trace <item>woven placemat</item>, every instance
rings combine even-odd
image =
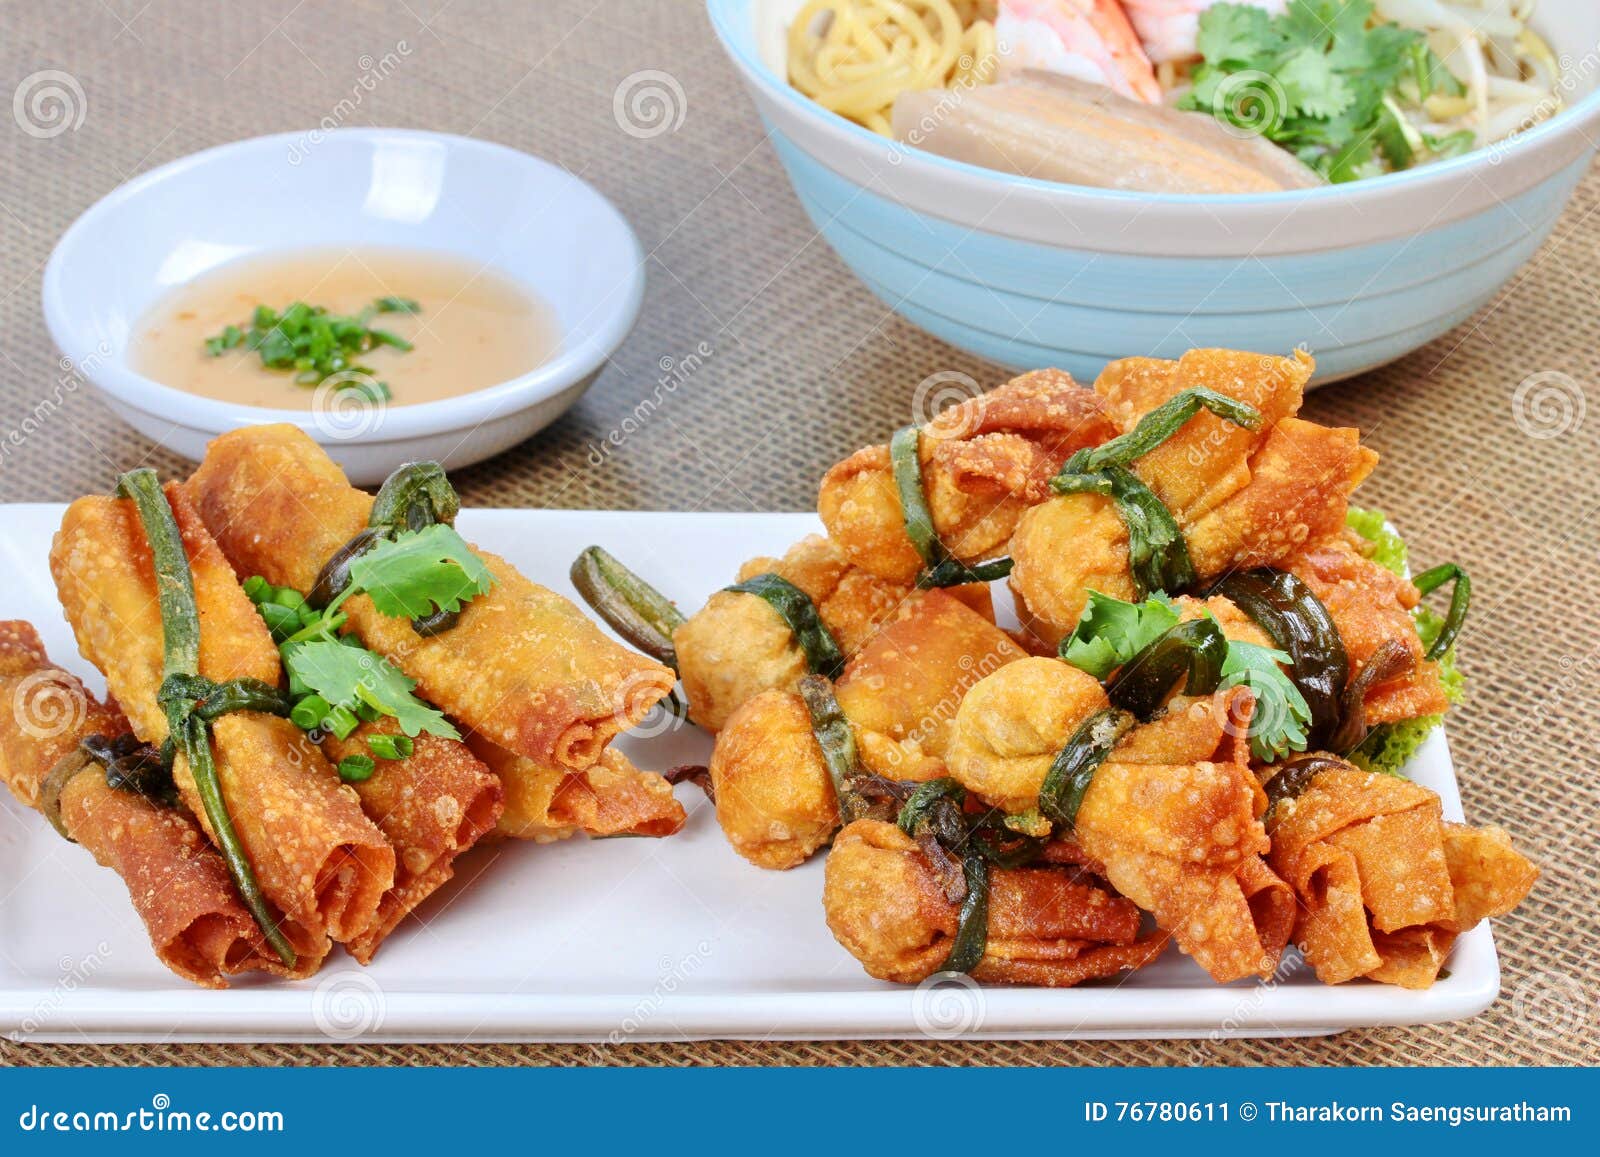
[[[63,499],[108,487],[115,472],[145,462],[174,474],[184,463],[132,433],[84,390],[65,388],[39,310],[40,270],[59,232],[92,201],[139,172],[210,144],[323,122],[421,127],[480,136],[544,155],[593,183],[631,219],[648,254],[649,287],[639,326],[581,404],[542,436],[456,479],[472,505],[784,511],[810,506],[820,471],[857,445],[908,420],[912,387],[934,371],[959,370],[992,385],[1000,375],[894,318],[851,277],[806,222],[696,0],[538,0],[213,4],[202,1],[61,0],[0,7],[0,97],[44,69],[66,73],[75,128],[0,126],[0,502]],[[1389,510],[1428,563],[1454,557],[1471,568],[1479,596],[1464,651],[1473,697],[1453,718],[1451,735],[1469,818],[1505,824],[1545,869],[1533,897],[1499,926],[1503,998],[1471,1023],[1287,1041],[1076,1043],[879,1042],[841,1043],[714,1042],[623,1046],[80,1046],[0,1044],[0,1064],[671,1064],[741,1063],[1058,1064],[1062,1063],[1543,1064],[1599,1061],[1600,967],[1595,954],[1600,607],[1583,594],[1598,565],[1595,515],[1600,506],[1600,414],[1582,412],[1600,370],[1600,176],[1591,175],[1548,246],[1477,319],[1397,365],[1315,395],[1308,417],[1359,427],[1384,459],[1361,499]],[[642,69],[669,73],[682,123],[650,137],[623,132],[612,109],[620,85]],[[632,419],[641,400],[665,398],[643,422]],[[614,430],[626,434],[608,455],[596,451]]]

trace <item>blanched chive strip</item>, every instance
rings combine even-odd
[[[134,501],[150,549],[156,576],[164,639],[164,680],[198,675],[200,626],[191,570],[174,514],[163,493],[154,470],[145,467],[120,476],[117,493]],[[175,744],[184,754],[210,826],[235,885],[266,940],[286,966],[293,968],[297,956],[278,926],[261,891],[227,809],[213,757],[208,722],[196,711],[197,700],[184,696],[160,696]]]
[[[970,973],[982,961],[987,945],[989,897],[989,861],[976,847],[967,847],[969,833],[962,811],[966,793],[954,779],[942,778],[921,784],[900,810],[896,822],[903,832],[918,841],[935,872],[945,879],[955,872],[952,854],[959,859],[959,876],[944,880],[945,896],[960,904],[957,933],[940,971]]]
[[[1371,730],[1366,722],[1365,699],[1372,688],[1405,674],[1414,667],[1415,657],[1402,640],[1390,637],[1367,660],[1358,674],[1348,681],[1341,696],[1339,725],[1325,743],[1330,750],[1348,755],[1364,742]]]
[[[1156,592],[1178,594],[1192,586],[1196,577],[1182,532],[1168,508],[1140,479],[1122,467],[1111,466],[1093,473],[1060,474],[1051,482],[1052,488],[1059,494],[1086,492],[1100,494],[1111,499],[1128,531],[1129,570],[1139,601]]]
[[[1091,715],[1077,730],[1056,758],[1046,776],[1039,795],[1039,811],[1061,830],[1071,829],[1094,774],[1126,732],[1137,722],[1131,713],[1117,708],[1108,708]]]
[[[925,566],[916,578],[916,586],[924,589],[993,581],[1007,576],[1012,568],[1012,559],[1004,557],[969,566],[953,556],[938,536],[926,498],[920,455],[920,427],[908,426],[896,431],[890,442],[891,463],[906,532]]]
[[[1169,629],[1122,666],[1107,688],[1107,695],[1113,705],[1147,721],[1161,706],[1180,681],[1184,682],[1184,693],[1197,696],[1212,694],[1220,683],[1223,664],[1227,656],[1228,642],[1218,623],[1210,616],[1179,623]]]
[[[798,690],[811,718],[813,731],[838,798],[838,805],[842,823],[847,824],[868,814],[872,807],[857,789],[856,782],[861,773],[853,731],[835,697],[830,680],[821,675],[808,675],[799,681]]]
[[[1347,766],[1343,761],[1323,755],[1305,754],[1293,758],[1280,765],[1280,769],[1266,782],[1264,790],[1269,802],[1269,811],[1285,800],[1293,800],[1302,794],[1322,770],[1337,769]]]
[[[1207,593],[1225,596],[1270,637],[1274,645],[1292,658],[1289,675],[1311,710],[1310,744],[1321,747],[1339,726],[1341,697],[1349,677],[1349,662],[1340,634],[1323,603],[1304,582],[1290,572],[1262,568],[1231,574],[1213,585]]]
[[[369,527],[388,531],[391,535],[406,530],[421,530],[435,523],[453,524],[460,508],[459,497],[448,479],[443,467],[437,461],[422,460],[403,464],[391,473],[378,492],[368,522]]]
[[[677,671],[677,659],[671,635],[687,620],[669,599],[599,546],[590,546],[584,550],[572,564],[570,575],[573,585],[596,613],[634,647]]]
[[[47,773],[40,783],[37,795],[37,808],[61,837],[71,842],[76,842],[67,831],[60,809],[60,798],[68,783],[80,773],[95,765],[95,759],[79,745],[67,752]]]
[[[1425,655],[1426,660],[1435,661],[1443,657],[1452,647],[1463,625],[1470,606],[1471,594],[1471,582],[1466,570],[1456,563],[1445,563],[1430,569],[1412,579],[1412,583],[1422,595],[1426,596],[1447,582],[1454,582],[1450,604],[1439,633]]]
[[[1062,471],[1063,475],[1090,473],[1113,467],[1125,467],[1162,445],[1203,409],[1251,432],[1259,428],[1263,420],[1260,412],[1254,407],[1205,387],[1194,387],[1181,392],[1143,416],[1132,430],[1098,446],[1079,450],[1068,459]]]
[[[725,588],[726,591],[749,594],[760,598],[769,604],[785,622],[805,656],[810,673],[836,679],[843,670],[845,658],[810,597],[798,587],[775,573],[764,573]]]

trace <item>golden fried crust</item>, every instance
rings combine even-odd
[[[1285,418],[1273,427],[1249,464],[1249,482],[1232,497],[1183,527],[1186,543],[1197,575],[1204,581],[1231,569],[1275,565],[1310,542],[1342,532],[1351,491],[1372,472],[1378,455],[1360,445],[1357,429],[1330,428],[1296,418]]]
[[[593,836],[635,835],[656,837],[676,833],[687,818],[663,776],[635,768],[620,751],[608,746],[598,763],[582,771],[540,763],[504,749],[480,734],[468,733],[467,745],[500,780],[504,791],[504,806],[494,833],[500,836],[546,843],[568,838],[580,832]]]
[[[1009,550],[1014,564],[1009,580],[1023,628],[1050,651],[1074,628],[1092,590],[1131,602],[1137,594],[1128,569],[1128,531],[1112,500],[1100,495],[1084,493],[1054,497],[1029,509],[1021,516]]]
[[[402,731],[394,718],[386,716],[374,722],[364,722],[344,740],[329,735],[321,745],[331,764],[353,754],[375,758],[375,771],[368,779],[353,785],[365,813],[393,845],[397,857],[394,887],[383,897],[370,929],[348,946],[362,964],[369,963],[380,944],[408,914],[453,876],[453,861],[496,827],[504,803],[500,780],[474,756],[464,742],[424,733],[414,737],[412,755],[393,760],[376,757],[368,743],[375,736],[399,736]]]
[[[805,656],[791,629],[774,608],[757,596],[723,590],[712,595],[704,607],[675,630],[672,637],[691,717],[697,725],[713,733],[719,732],[742,704],[764,691],[792,689],[809,671]]]
[[[296,968],[287,970],[269,947],[236,893],[225,865],[192,818],[181,809],[160,807],[134,793],[110,788],[100,765],[91,763],[65,783],[59,795],[59,817],[71,838],[122,879],[159,960],[177,975],[205,987],[224,988],[227,976],[254,969],[299,978],[316,971],[329,941],[300,939]],[[33,627],[25,622],[0,622],[0,699],[12,707],[0,711],[0,776],[21,802],[37,808],[39,785],[60,760],[91,734],[114,738],[127,734],[128,723],[114,706],[103,704],[67,672],[51,664]]]
[[[1018,377],[991,392],[948,409],[922,429],[921,452],[925,492],[937,532],[950,550],[965,562],[978,562],[1002,550],[1022,510],[1048,496],[1047,483],[1074,450],[1101,443],[1116,432],[1099,399],[1058,370],[1040,370]],[[909,584],[923,563],[905,533],[887,445],[866,447],[833,467],[822,479],[818,509],[830,533],[854,563],[884,578]]]
[[[212,726],[216,769],[231,817],[264,893],[287,919],[286,935],[314,951],[323,933],[343,941],[361,935],[372,921],[381,897],[393,884],[395,856],[385,837],[363,816],[355,792],[342,784],[319,750],[287,719],[241,711],[222,716]],[[88,496],[70,506],[52,548],[51,567],[60,598],[85,656],[105,673],[109,686],[140,739],[158,745],[167,738],[168,722],[156,698],[162,678],[163,632],[152,559],[132,501]],[[180,488],[166,488],[188,557],[201,626],[199,673],[219,682],[246,676],[279,683],[278,653],[265,626]],[[211,835],[187,761],[177,758],[173,775],[187,807]]]
[[[973,977],[988,983],[1021,983],[1061,987],[1145,964],[1159,953],[1163,941],[1137,942],[1141,917],[1135,905],[1067,869],[1038,867],[1012,870],[992,869],[987,945]],[[895,825],[862,819],[841,830],[827,859],[824,889],[825,917],[837,940],[877,979],[916,984],[936,972],[947,958],[959,925],[959,906],[945,895],[920,848]]]
[[[1007,664],[1026,657],[1026,653],[1003,631],[950,595],[935,589],[906,604],[896,619],[885,625],[850,661],[834,688],[839,704],[854,728],[862,761],[869,770],[899,780],[921,780],[941,776],[951,728],[964,696],[974,684]]]
[[[1135,462],[1132,469],[1170,509],[1184,530],[1245,487],[1249,480],[1248,459],[1281,421],[1297,413],[1315,363],[1304,353],[1287,358],[1237,351],[1202,349],[1187,352],[1174,363],[1138,358],[1109,364],[1094,386],[1122,431],[1131,430],[1142,416],[1185,389],[1204,387],[1257,408],[1264,419],[1260,428],[1252,432],[1204,410],[1164,444]]]
[[[1103,688],[1092,676],[1058,659],[1028,657],[1006,665],[975,684],[962,701],[953,725],[947,758],[950,775],[985,802],[1015,814],[1034,806],[1049,768],[1078,727],[1095,712],[1109,705]]]
[[[1272,972],[1289,935],[1292,914],[1286,887],[1259,859],[1270,846],[1258,817],[1265,801],[1248,765],[1248,746],[1239,735],[1250,714],[1248,690],[1239,689],[1227,695],[1176,701],[1156,724],[1163,735],[1154,743],[1134,730],[1095,772],[1077,815],[1074,834],[1083,851],[1101,866],[1116,889],[1153,914],[1158,924],[1219,983]],[[1213,711],[1223,736],[1214,750],[1197,759],[1191,745],[1205,734],[1188,716],[1193,711]],[[1166,764],[1143,762],[1161,748],[1188,756],[1184,762]],[[1122,752],[1130,748],[1142,762],[1124,762]]]
[[[1538,877],[1538,870],[1513,848],[1504,830],[1443,822],[1438,796],[1410,781],[1345,766],[1321,771],[1299,797],[1279,803],[1271,815],[1272,865],[1297,893],[1301,910],[1294,933],[1320,980],[1331,985],[1362,976],[1411,989],[1432,985],[1455,938],[1483,919],[1503,915],[1522,901]]]
[[[718,822],[734,850],[760,868],[785,869],[797,866],[828,841],[839,824],[837,796],[812,729],[811,717],[803,701],[794,693],[771,690],[755,695],[736,710],[718,736],[709,766]]]
[[[1402,642],[1415,660],[1408,672],[1371,688],[1365,699],[1367,722],[1377,724],[1442,713],[1449,707],[1437,663],[1424,661],[1424,652],[1411,612],[1421,599],[1411,582],[1364,556],[1353,532],[1340,532],[1319,541],[1285,561],[1284,568],[1299,576],[1326,607],[1344,643],[1353,678],[1382,645],[1393,639]]]
[[[454,629],[421,639],[406,621],[382,616],[364,594],[345,601],[353,632],[417,682],[419,695],[500,745],[534,759],[581,770],[597,762],[604,747],[619,732],[635,725],[676,683],[670,669],[617,645],[565,598],[526,579],[501,558],[475,550],[496,580],[492,589],[468,603]],[[373,498],[350,486],[341,471],[305,433],[290,425],[253,426],[216,438],[186,488],[230,561],[245,575],[260,574],[273,584],[308,591],[326,560],[366,525]]]

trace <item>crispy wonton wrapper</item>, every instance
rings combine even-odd
[[[691,719],[699,726],[715,734],[742,703],[764,690],[790,690],[809,672],[803,652],[787,623],[770,604],[753,594],[723,590],[712,595],[705,605],[672,634]],[[894,616],[907,601],[920,596],[910,585],[883,579],[854,565],[831,539],[813,534],[797,543],[780,559],[763,557],[750,560],[739,570],[737,582],[772,572],[794,584],[812,600],[820,617],[846,657],[860,649],[884,621]],[[992,620],[993,609],[987,584],[951,588],[950,593]]]
[[[1308,542],[1342,528],[1350,492],[1373,468],[1377,455],[1360,446],[1356,430],[1328,428],[1294,418],[1313,366],[1310,357],[1279,358],[1231,351],[1195,350],[1175,362],[1135,358],[1110,364],[1095,385],[1123,430],[1131,430],[1142,416],[1185,389],[1203,386],[1256,407],[1264,416],[1261,428],[1252,432],[1202,410],[1169,440],[1133,463],[1131,470],[1167,505],[1182,531],[1197,575],[1202,582],[1232,569],[1278,564]],[[1098,494],[1081,493],[1055,497],[1028,510],[1019,521],[1010,546],[1014,564],[1010,579],[1025,627],[1051,648],[1076,625],[1090,589],[1127,600],[1136,594],[1128,569],[1128,532],[1112,500]]]
[[[362,812],[355,792],[342,785],[320,750],[290,720],[252,712],[232,712],[212,723],[216,768],[228,810],[263,893],[282,915],[285,933],[298,952],[324,954],[323,937],[352,941],[370,928],[382,896],[393,885],[396,855],[386,839]],[[139,739],[159,746],[168,736],[168,721],[156,697],[163,678],[163,629],[152,558],[132,501],[91,495],[72,504],[54,541],[50,562],[58,593],[83,655],[100,669]],[[266,627],[179,486],[165,488],[188,554],[200,620],[200,674],[219,683],[246,676],[279,684],[279,654]],[[179,755],[173,772],[185,804],[209,834],[209,827],[186,761]]]
[[[369,930],[349,943],[348,950],[361,964],[369,964],[380,944],[407,916],[454,876],[454,861],[494,829],[502,813],[503,793],[500,780],[460,741],[425,733],[415,736],[411,755],[393,760],[377,757],[367,742],[372,736],[402,736],[398,721],[386,715],[375,722],[364,722],[344,740],[329,735],[321,746],[332,765],[348,755],[365,755],[374,760],[375,770],[369,778],[353,785],[363,810],[396,850],[395,884],[383,897]]]
[[[452,629],[427,638],[418,636],[408,621],[381,615],[366,596],[354,596],[341,605],[360,640],[416,680],[418,694],[453,718],[508,749],[539,762],[580,770],[595,765],[612,737],[640,722],[677,681],[669,669],[614,642],[565,598],[526,579],[503,559],[477,551],[496,581],[489,591],[471,600]],[[322,566],[367,523],[373,497],[351,486],[340,469],[308,435],[291,425],[252,426],[221,436],[210,444],[204,461],[186,485],[207,526],[241,575],[260,575],[275,584],[309,592]]]
[[[186,811],[160,806],[133,792],[110,788],[102,765],[86,759],[59,791],[60,819],[69,836],[125,882],[132,903],[146,929],[157,958],[176,975],[202,986],[221,989],[230,975],[255,970],[299,978],[316,971],[322,957],[303,954],[292,971],[283,967],[238,897],[222,858]],[[73,759],[79,743],[94,734],[113,739],[127,733],[128,725],[120,712],[91,695],[74,676],[50,663],[32,625],[15,621],[0,623],[0,694],[11,709],[0,709],[0,776],[21,803],[37,808],[40,785],[62,759]]]
[[[1295,891],[1301,906],[1294,936],[1322,982],[1332,984],[1362,977],[1415,990],[1433,985],[1455,939],[1482,920],[1505,915],[1524,899],[1539,876],[1538,869],[1515,849],[1503,828],[1478,828],[1442,820],[1439,796],[1414,782],[1345,765],[1320,770],[1298,797],[1277,803],[1267,824],[1272,839],[1271,864]]]
[[[1167,936],[1138,940],[1141,917],[1136,906],[1073,869],[1047,866],[991,870],[987,941],[984,956],[971,975],[980,982],[1065,987],[1145,965],[1160,955]],[[959,905],[948,898],[921,848],[894,824],[859,819],[838,835],[826,863],[824,904],[828,925],[841,945],[876,979],[915,984],[938,972],[948,956],[959,925]]]
[[[925,780],[945,774],[944,758],[951,725],[969,688],[993,671],[1024,657],[1024,652],[999,628],[952,595],[935,589],[911,600],[850,659],[834,688],[839,706],[852,726],[863,768],[895,780]],[[759,867],[784,870],[802,863],[829,840],[840,823],[837,797],[803,700],[793,691],[768,690],[749,699],[735,711],[717,737],[709,768],[718,821],[734,850]]]
[[[921,429],[921,454],[924,489],[936,531],[949,550],[962,561],[975,563],[1001,553],[1023,510],[1049,496],[1048,483],[1071,452],[1106,441],[1117,432],[1100,398],[1079,386],[1064,371],[1048,369],[1023,374],[992,391],[946,409]],[[887,445],[865,447],[831,468],[821,482],[818,509],[831,537],[858,566],[892,581],[910,584],[923,564],[906,532]]]
[[[896,780],[927,780],[945,774],[944,763],[951,727],[964,697],[983,678],[1027,655],[1005,632],[951,594],[932,589],[906,604],[847,664],[834,689],[838,703],[854,728],[861,761],[867,770]]]
[[[474,753],[500,778],[505,794],[504,810],[495,829],[496,835],[544,843],[564,839],[581,832],[593,837],[624,835],[659,837],[675,834],[686,822],[686,813],[663,776],[637,769],[621,752],[608,745],[597,764],[580,771],[544,764],[505,750],[485,737],[471,732],[467,740]]]

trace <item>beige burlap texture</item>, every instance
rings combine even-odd
[[[39,312],[40,272],[57,236],[79,212],[127,178],[197,149],[246,136],[331,124],[408,126],[481,136],[553,159],[601,189],[634,224],[647,254],[648,291],[638,326],[582,403],[543,435],[456,479],[473,505],[760,511],[808,508],[828,464],[908,420],[914,386],[936,371],[963,371],[990,385],[1002,375],[901,322],[853,279],[806,220],[696,0],[396,0],[287,0],[219,5],[198,0],[69,0],[0,5],[0,97],[43,70],[66,72],[79,88],[71,126],[47,136],[0,124],[0,423],[9,442],[0,458],[0,501],[61,500],[108,488],[116,471],[146,462],[171,475],[185,464],[127,429],[85,389],[38,413],[62,374]],[[1547,245],[1479,317],[1398,364],[1316,394],[1305,409],[1318,422],[1359,426],[1383,461],[1360,495],[1404,527],[1422,564],[1457,558],[1472,570],[1478,598],[1463,650],[1472,699],[1452,717],[1451,736],[1469,819],[1504,824],[1545,870],[1532,898],[1496,928],[1503,972],[1502,999],[1473,1021],[1427,1028],[1362,1030],[1316,1040],[1110,1043],[937,1042],[632,1044],[623,1046],[0,1045],[0,1064],[670,1064],[743,1063],[1054,1064],[1549,1064],[1600,1061],[1600,966],[1595,955],[1600,647],[1600,535],[1600,268],[1600,176],[1591,176]],[[623,82],[642,70],[664,71],[681,90],[664,132],[628,134],[614,108]],[[614,430],[626,433],[607,456],[594,452]],[[1309,335],[1284,333],[1285,350]]]

